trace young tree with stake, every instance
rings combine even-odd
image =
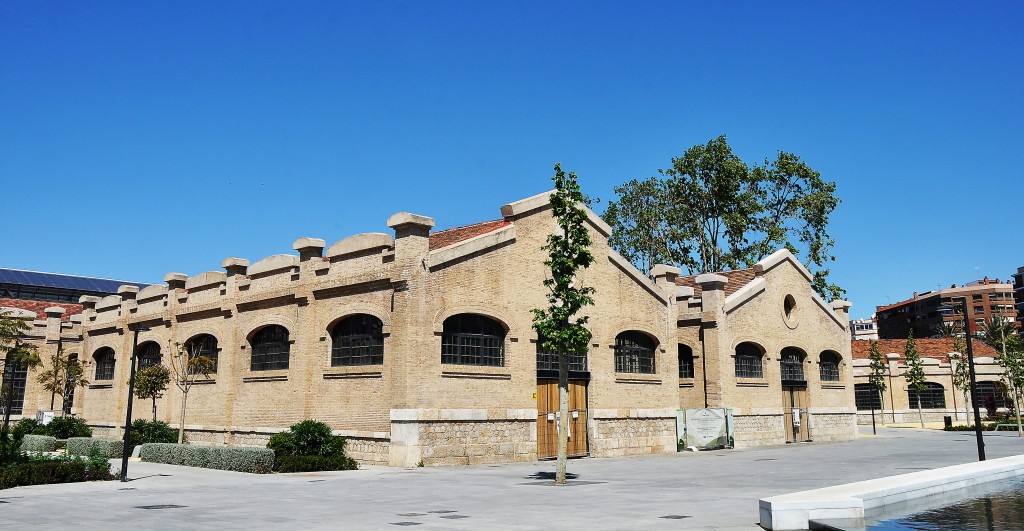
[[[137,371],[135,377],[135,385],[134,392],[136,397],[142,399],[152,399],[153,422],[157,420],[157,411],[156,400],[162,397],[164,392],[167,390],[170,379],[170,374],[168,368],[161,364],[149,366]]]
[[[917,400],[917,409],[919,413],[920,424],[923,429],[924,427],[922,406],[921,403],[921,393],[926,387],[925,383],[926,379],[922,360],[916,347],[916,343],[913,336],[913,331],[911,328],[904,351],[904,357],[906,366],[905,379],[909,389],[914,389]]]
[[[189,349],[177,343],[174,353],[170,358],[171,371],[173,375],[173,381],[176,387],[180,390],[182,395],[179,427],[178,434],[178,444],[182,444],[184,439],[184,430],[188,395],[192,387],[200,377],[207,380],[215,367],[214,361],[210,357],[203,355],[200,345],[194,343]]]
[[[869,358],[870,362],[869,369],[869,385],[879,398],[879,403],[882,408],[882,420],[884,425],[884,405],[883,394],[886,388],[885,375],[886,377],[886,365],[882,355],[879,350],[877,341],[872,340],[869,349]],[[872,397],[871,403],[872,405],[872,422],[874,428],[874,406]]]

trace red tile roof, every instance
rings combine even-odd
[[[948,354],[955,351],[953,339],[949,338],[915,338],[915,343],[919,353],[923,357],[934,358],[948,361]],[[897,340],[878,340],[879,351],[884,355],[891,353],[898,354],[902,358],[906,343],[905,339]],[[870,340],[854,340],[851,345],[853,359],[869,359]],[[975,339],[972,343],[972,348],[974,356],[995,357],[999,354],[990,346]]]
[[[731,295],[755,279],[755,273],[753,268],[746,268],[729,271],[717,272],[713,274],[725,276],[728,280],[725,286],[725,296]],[[676,285],[690,287],[694,288],[694,298],[701,297],[701,288],[696,282],[696,275],[677,277],[675,281]]]
[[[446,247],[473,237],[491,232],[511,224],[503,219],[498,219],[450,229],[434,232],[429,235],[429,249],[432,250]]]
[[[83,313],[81,304],[65,303],[19,299],[0,298],[0,307],[19,308],[37,313],[37,319],[43,320],[46,319],[45,308],[54,306],[63,308],[67,311],[62,315],[62,321],[68,321],[72,315]]]

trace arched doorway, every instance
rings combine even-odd
[[[787,443],[810,441],[808,410],[808,401],[807,384],[804,372],[804,363],[806,359],[806,353],[801,349],[794,347],[786,347],[781,350],[780,361],[780,366],[784,423]]]

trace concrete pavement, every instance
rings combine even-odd
[[[256,475],[136,462],[129,464],[130,481],[24,487],[0,491],[0,526],[7,528],[94,529],[271,529],[396,529],[402,527],[436,529],[758,529],[758,498],[977,460],[973,433],[883,427],[877,436],[865,436],[849,442],[800,444],[778,447],[613,459],[570,460],[569,471],[576,476],[567,487],[554,486],[548,476],[554,469],[554,462],[459,467],[396,469],[373,467],[351,472]],[[1024,440],[1014,432],[985,433],[989,458],[1024,454]]]

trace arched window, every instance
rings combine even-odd
[[[781,378],[784,381],[804,381],[803,362],[804,355],[800,349],[793,347],[785,347],[781,352],[780,360]]]
[[[744,342],[736,346],[735,353],[735,376],[741,378],[763,378],[763,350],[754,343]]]
[[[13,356],[9,354],[6,359],[4,366],[3,377],[3,386],[4,390],[11,393],[10,400],[11,408],[9,413],[13,415],[19,415],[23,413],[25,392],[28,368],[25,364],[14,361]],[[0,411],[4,410],[8,403],[6,394],[0,402]]]
[[[277,370],[288,369],[290,348],[289,333],[287,329],[278,325],[271,325],[260,329],[253,335],[250,341],[252,350],[251,355],[251,371]]]
[[[212,366],[211,373],[217,373],[219,353],[218,341],[213,335],[207,334],[201,334],[194,337],[187,342],[185,347],[189,360],[202,356],[208,358],[212,361]]]
[[[114,378],[115,358],[115,352],[110,347],[103,347],[96,351],[93,357],[95,361],[95,380],[111,380]]]
[[[138,347],[137,362],[137,369],[141,370],[147,367],[157,365],[161,362],[160,346],[155,342],[150,341],[142,344]]]
[[[679,375],[680,378],[694,378],[694,361],[692,348],[683,344],[679,344],[678,347]]]
[[[614,354],[615,372],[626,373],[655,374],[655,341],[647,335],[637,331],[628,331],[617,334]]]
[[[331,359],[331,366],[335,367],[342,366],[376,365],[383,364],[384,350],[383,322],[375,316],[364,314],[357,314],[345,318],[336,324],[331,331],[332,342]]]
[[[840,381],[839,365],[841,358],[836,352],[830,351],[823,351],[820,356],[819,361],[820,381]]]
[[[918,393],[913,387],[908,389],[909,400],[909,404],[912,409],[918,407],[918,395],[920,395],[920,405],[921,409],[945,409],[945,402],[944,389],[942,385],[934,382],[924,382],[925,388]]]
[[[500,323],[484,316],[473,314],[459,314],[447,318],[443,324],[441,360],[442,364],[451,364],[485,366],[504,366],[504,348],[505,330]]]
[[[855,384],[855,402],[857,410],[882,410],[882,405],[880,393],[870,384]]]
[[[537,365],[537,371],[556,371],[559,369],[557,353],[549,352],[543,349],[543,338],[539,336],[536,347]],[[587,372],[587,353],[585,353],[578,355],[570,355],[568,358],[568,370],[571,372]]]
[[[78,354],[70,354],[68,357],[67,370],[69,371],[67,379],[69,384],[75,383],[71,381],[73,377],[70,371],[80,371],[79,374],[84,378],[83,368],[80,363],[78,358]],[[67,385],[67,394],[64,399],[63,408],[63,413],[70,413],[74,401],[75,385]]]
[[[996,408],[1005,408],[1012,402],[1007,396],[1005,388],[1001,382],[987,381],[978,381],[976,387],[978,398],[978,405],[983,408],[995,407]]]

